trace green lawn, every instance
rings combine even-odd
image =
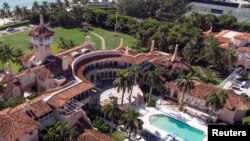
[[[91,32],[94,32],[100,35],[105,39],[106,45],[106,49],[114,49],[118,47],[120,43],[120,39],[123,38],[124,42],[124,46],[126,46],[130,47],[134,45],[136,40],[132,36],[125,34],[121,33],[117,33],[117,36],[114,36],[114,32],[112,32],[99,28],[93,28],[95,29]]]
[[[124,141],[126,139],[122,132],[117,130],[116,131],[112,133],[112,137],[118,141]]]
[[[55,32],[53,40],[54,39],[52,46],[52,52],[55,53],[59,51],[60,49],[56,46],[58,46],[59,38],[61,37],[74,40],[76,45],[79,45],[83,43],[85,35],[90,35],[92,39],[92,42],[94,42],[97,49],[101,49],[101,41],[98,37],[91,34],[82,32],[81,30],[77,28],[71,29],[67,29],[59,27],[58,27],[51,29]],[[103,29],[97,28],[93,28],[95,29],[91,32],[94,32],[100,35],[105,39],[106,43],[106,49],[114,49],[118,47],[120,43],[120,39],[123,38],[125,46],[129,46],[130,47],[135,43],[135,39],[128,35],[120,33],[118,33],[118,36],[114,36],[114,33]],[[28,35],[29,31],[22,31],[24,32],[20,32],[13,34],[0,37],[0,42],[2,42],[2,44],[8,44],[12,47],[14,48],[18,48],[24,51],[25,54],[29,53],[33,52],[32,51],[28,49],[30,42],[30,38]],[[12,64],[12,68],[14,73],[16,73],[20,67],[15,64]],[[0,67],[2,67],[1,64]]]

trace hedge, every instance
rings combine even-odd
[[[28,21],[25,21],[16,23],[5,25],[0,26],[0,30],[4,30],[10,27],[14,27],[12,28],[16,27],[28,25],[30,22]]]

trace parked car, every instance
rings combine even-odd
[[[10,27],[5,30],[8,32],[14,32],[16,30],[14,28]]]
[[[240,89],[239,85],[235,84],[233,84],[231,85],[232,89],[239,90],[240,90]]]

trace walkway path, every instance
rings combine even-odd
[[[102,36],[96,33],[92,32],[89,32],[92,34],[98,37],[99,38],[100,38],[102,46],[102,50],[105,50],[106,49],[106,45],[105,40]]]

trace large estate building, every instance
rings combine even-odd
[[[159,67],[167,67],[171,72],[186,71],[190,70],[192,66],[184,62],[177,56],[178,46],[176,46],[174,54],[169,54],[154,50],[154,40],[150,48],[150,52],[137,54],[125,47],[122,40],[119,47],[114,50],[96,50],[94,45],[91,41],[91,37],[87,36],[83,44],[77,47],[67,50],[60,51],[54,55],[51,52],[51,44],[53,40],[54,32],[49,29],[44,25],[42,16],[41,16],[39,25],[29,33],[33,47],[33,54],[22,56],[20,59],[25,69],[20,73],[13,75],[10,70],[9,63],[5,68],[5,73],[1,81],[6,92],[0,96],[6,98],[23,96],[34,91],[41,92],[40,96],[32,100],[28,100],[24,103],[13,108],[7,108],[0,112],[0,141],[25,141],[30,140],[37,141],[39,132],[48,126],[53,125],[57,120],[67,122],[70,127],[74,126],[89,129],[84,132],[94,136],[103,135],[92,129],[92,125],[89,119],[83,109],[96,106],[101,103],[99,93],[99,86],[104,85],[104,81],[109,80],[114,80],[118,72],[126,68],[132,67],[136,65],[140,65],[144,72],[152,66]],[[219,119],[230,124],[240,120],[250,108],[250,106],[245,99],[229,90],[229,98],[227,103],[224,108],[212,114],[215,120]],[[204,99],[206,94],[220,90],[220,88],[197,82],[195,89],[189,92],[185,97],[185,102],[189,108],[186,112],[194,110],[198,111],[207,118],[210,114],[207,110]],[[233,47],[238,46],[243,46],[249,43],[250,38],[248,34],[236,35],[239,33],[230,33],[232,31],[224,31],[215,36],[221,38],[234,38],[232,39],[226,39],[228,44]],[[166,82],[166,96],[175,101],[179,102],[183,94],[178,88],[175,82]],[[143,94],[138,92],[133,98],[133,106],[140,106]],[[87,136],[83,134],[79,137],[87,140]],[[111,138],[99,137],[103,140],[112,140]]]

